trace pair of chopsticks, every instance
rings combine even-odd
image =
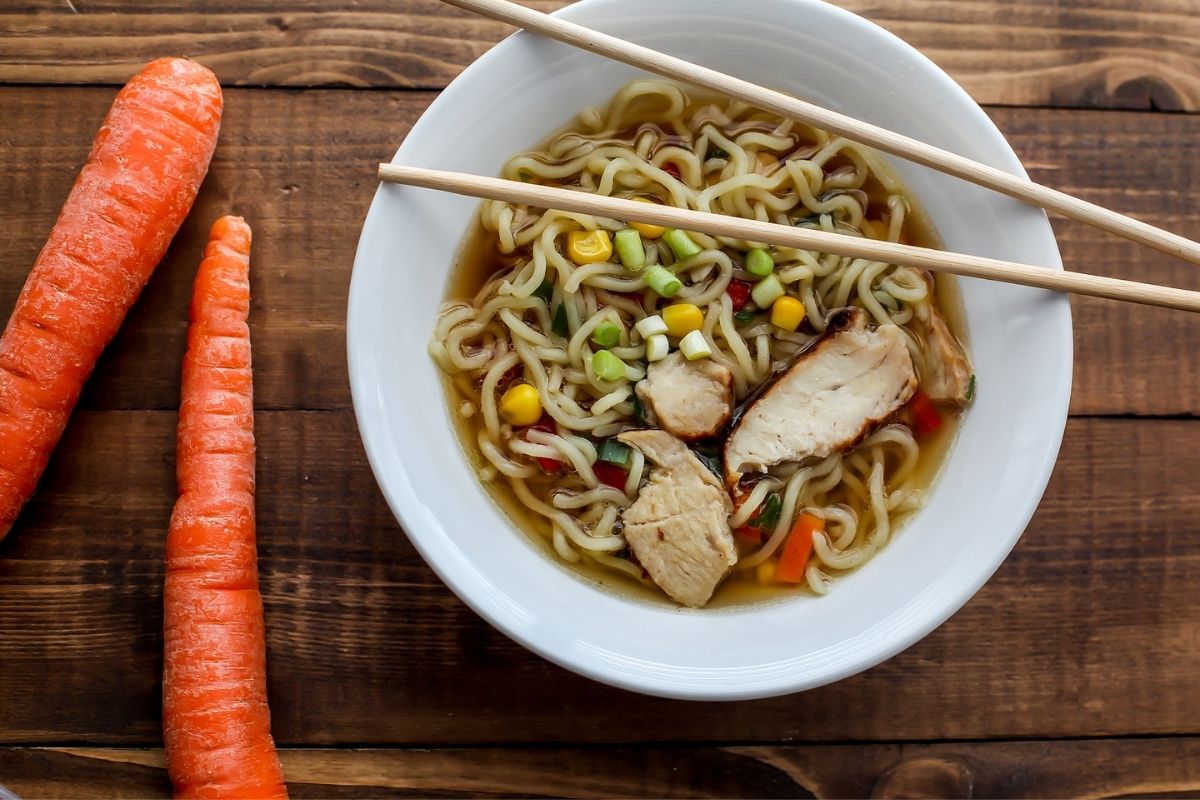
[[[1200,292],[1068,271],[1061,272],[1035,266],[677,208],[462,173],[380,164],[378,174],[382,181],[440,190],[464,195],[697,231],[710,235],[878,261],[958,275],[1200,313]],[[505,0],[443,0],[447,3],[661,75],[705,88],[990,189],[1200,265],[1200,243],[1061,192],[925,143],[807,102]]]

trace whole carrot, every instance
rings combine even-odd
[[[189,60],[172,58],[153,61],[131,79],[118,94],[97,135],[90,154],[22,290],[0,342],[0,540],[6,535],[37,484],[89,374],[163,255],[193,203],[215,148],[223,105],[221,88],[212,72]]]
[[[177,436],[177,475],[179,494],[167,536],[164,623],[163,725],[169,773],[178,797],[259,798],[287,797],[281,769],[271,734],[266,685],[266,651],[263,607],[258,585],[255,534],[255,456],[250,338],[248,329],[250,228],[240,217],[223,217],[214,224],[194,285]]]

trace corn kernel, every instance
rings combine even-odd
[[[693,331],[699,330],[703,326],[704,318],[703,312],[694,304],[686,303],[675,303],[662,309],[661,316],[667,328],[667,334],[680,339]]]
[[[788,331],[795,331],[805,319],[806,312],[802,302],[792,296],[784,296],[777,299],[771,307],[771,321],[773,325]]]
[[[773,559],[768,559],[758,565],[755,569],[756,577],[759,583],[765,585],[770,585],[775,583],[777,567],[777,562]]]
[[[576,264],[584,265],[609,261],[613,253],[613,247],[609,233],[605,230],[579,231],[571,232],[568,236],[568,255]]]
[[[507,422],[515,426],[527,426],[538,422],[542,414],[542,407],[537,389],[529,384],[522,383],[511,386],[503,395],[499,407],[500,412]]]
[[[632,222],[629,225],[636,230],[644,237],[651,239],[655,239],[659,238],[666,232],[666,228],[659,226],[646,223]],[[657,204],[656,201],[642,197],[633,199],[638,202]]]

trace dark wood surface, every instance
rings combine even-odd
[[[874,670],[828,687],[788,698],[735,704],[680,703],[639,697],[578,678],[533,656],[480,621],[425,567],[387,510],[365,462],[350,408],[343,352],[346,289],[359,227],[374,190],[372,164],[389,157],[440,86],[506,31],[424,0],[167,2],[9,1],[0,13],[0,309],[10,305],[58,212],[114,90],[140,62],[171,51],[195,55],[218,70],[229,88],[221,145],[195,211],[94,377],[38,494],[0,552],[0,782],[24,796],[139,797],[166,793],[158,748],[162,543],[173,495],[173,432],[187,297],[208,220],[229,210],[251,217],[256,229],[253,318],[258,416],[260,553],[269,629],[270,687],[275,728],[295,796],[461,795],[848,796],[1193,796],[1200,792],[1200,484],[1200,377],[1190,358],[1200,343],[1200,321],[1187,315],[1090,300],[1075,300],[1076,360],[1072,416],[1051,488],[1015,553],[968,606],[925,640]],[[1037,180],[1200,238],[1193,165],[1200,154],[1200,118],[1186,113],[1200,106],[1200,19],[1192,0],[973,0],[856,0],[844,3],[922,47],[985,103]],[[1068,266],[1200,288],[1195,269],[1071,223],[1055,223]]]

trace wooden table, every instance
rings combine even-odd
[[[164,54],[188,53],[216,69],[228,91],[221,145],[195,210],[95,375],[34,501],[0,549],[0,782],[23,796],[146,796],[167,794],[159,727],[162,547],[173,497],[174,424],[189,285],[209,221],[231,210],[256,226],[253,327],[258,415],[260,554],[269,629],[271,704],[287,775],[295,797],[405,794],[857,796],[1085,796],[1200,793],[1200,371],[1194,367],[1200,319],[1184,314],[1089,300],[1075,300],[1076,388],[1060,462],[1040,510],[1011,557],[970,604],[926,640],[871,671],[804,695],[736,704],[681,703],[635,696],[579,678],[526,652],[475,616],[423,564],[387,510],[364,459],[350,407],[343,339],[346,291],[359,228],[374,190],[373,165],[390,154],[446,81],[509,31],[426,0],[6,0],[0,13],[0,304],[12,303],[56,216],[115,90],[143,62]],[[923,49],[984,103],[1037,179],[1192,237],[1200,237],[1199,177],[1200,15],[1193,0],[841,0]],[[1055,223],[1066,264],[1118,276],[1197,287],[1196,268],[1071,223]]]

